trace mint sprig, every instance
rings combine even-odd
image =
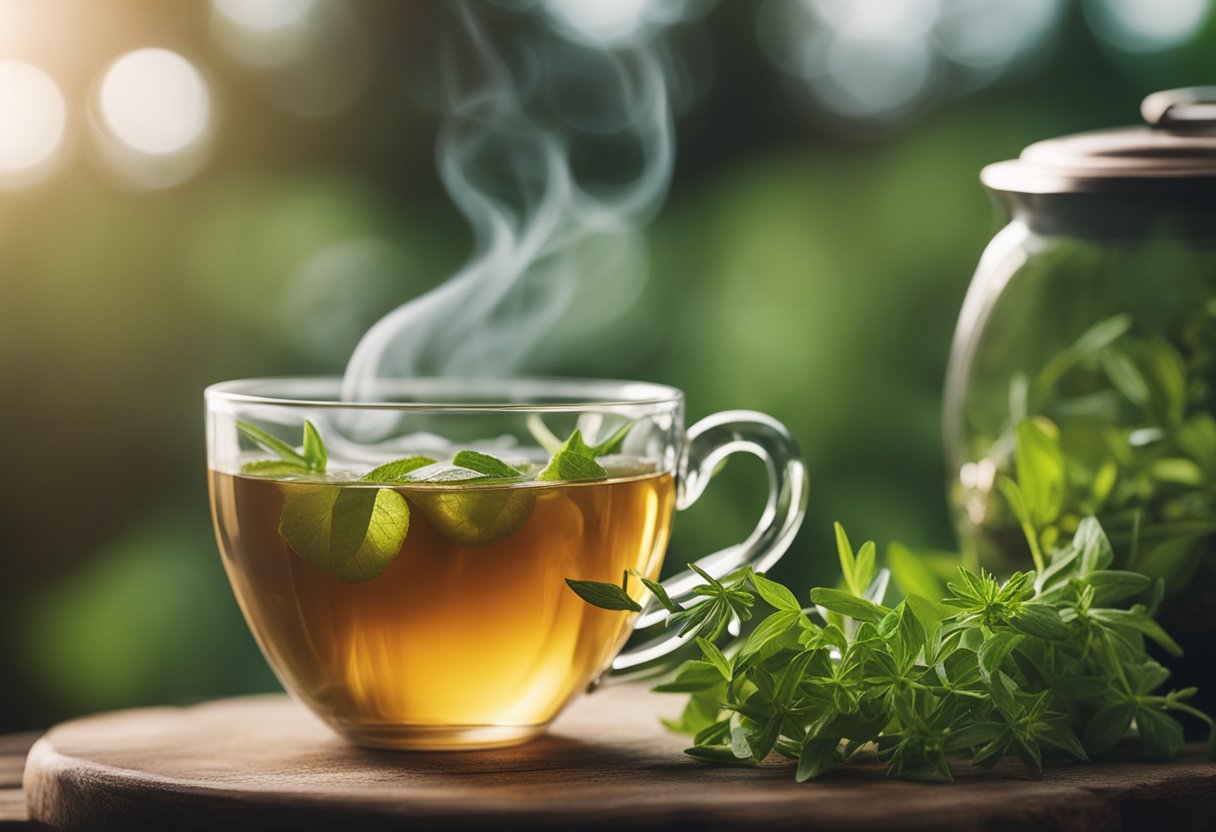
[[[384,571],[400,551],[409,527],[410,512],[406,499],[393,489],[347,488],[326,484],[302,484],[285,493],[278,531],[291,549],[308,564],[350,583],[361,583],[375,578]],[[253,424],[238,419],[237,429],[256,445],[278,456],[279,460],[261,460],[243,464],[241,473],[262,477],[294,477],[327,472],[328,454],[320,433],[311,421],[304,422],[301,452]],[[389,473],[399,472],[403,466],[400,460]],[[385,476],[386,472],[375,469],[369,475]]]
[[[374,468],[362,477],[362,481],[385,484],[396,484],[410,481],[409,475],[419,469],[436,464],[436,460],[425,456],[412,456],[383,464]]]
[[[295,477],[312,473],[305,465],[278,460],[259,460],[243,464],[241,468],[242,473],[259,477],[278,478]]]
[[[512,479],[521,477],[521,471],[503,461],[485,453],[472,450],[463,450],[455,454],[452,461],[453,465],[475,471],[487,477],[502,479]]]
[[[410,513],[405,498],[393,489],[340,487],[327,484],[302,484],[285,494],[278,530],[290,548],[308,564],[349,583],[362,583],[379,576],[400,552],[409,528]]]
[[[538,481],[569,481],[603,479],[607,477],[607,471],[595,461],[597,457],[612,452],[619,447],[632,426],[632,422],[624,426],[604,442],[596,446],[587,446],[580,429],[575,429],[572,433],[553,455],[549,463],[537,476]]]
[[[327,453],[318,431],[310,421],[305,421],[303,449],[302,453],[256,425],[243,420],[237,420],[235,424],[239,432],[254,444],[279,457],[273,468],[262,461],[247,463],[242,466],[242,472],[263,476],[300,475],[325,472],[327,463]]]
[[[285,494],[279,529],[288,546],[310,565],[354,584],[380,575],[401,550],[409,527],[410,509],[406,496],[391,488],[350,488],[350,484],[328,483],[294,487]],[[531,516],[538,495],[529,488],[436,489],[432,492],[416,490],[409,497],[437,530],[453,542],[473,549],[518,532]],[[540,466],[526,464],[518,467],[482,451],[460,450],[446,463],[421,455],[394,460],[374,468],[358,480],[362,483],[387,486],[511,485],[525,482]],[[329,457],[321,434],[311,422],[304,422],[302,444],[299,450],[249,422],[237,420],[238,430],[250,441],[278,458],[248,462],[241,467],[242,474],[270,478],[292,478],[326,473]],[[594,461],[596,456],[616,452],[633,425],[627,422],[595,447],[588,446],[576,429],[535,478],[541,482],[604,479],[608,473]]]

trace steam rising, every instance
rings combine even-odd
[[[665,195],[673,162],[672,124],[664,62],[655,40],[646,38],[600,50],[549,35],[524,41],[519,60],[508,61],[469,7],[461,7],[462,29],[468,40],[458,50],[474,66],[460,69],[454,52],[445,65],[447,113],[438,138],[437,161],[445,189],[472,226],[475,252],[464,267],[440,286],[394,310],[371,328],[356,347],[345,373],[342,396],[347,400],[375,400],[375,380],[425,375],[480,377],[513,375],[571,313],[587,320],[588,290],[598,296],[617,295],[640,283],[646,267],[637,230],[654,215]],[[625,180],[608,184],[579,181],[571,152],[583,141],[610,142],[636,160]],[[593,303],[595,320],[608,311]]]

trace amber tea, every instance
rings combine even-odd
[[[375,507],[378,486],[284,481],[213,472],[211,479],[216,526],[226,569],[248,622],[286,686],[343,733],[367,744],[418,747],[512,743],[539,731],[608,664],[629,634],[627,616],[590,607],[566,587],[564,578],[617,581],[628,568],[657,579],[675,501],[673,476],[665,473],[615,477],[593,482],[396,486],[389,492],[408,507],[408,533],[381,573],[369,579],[327,571],[310,564],[290,546],[292,510],[315,516],[352,494]]]
[[[347,401],[342,378],[244,379],[207,388],[207,439],[212,513],[223,563],[249,627],[284,687],[343,736],[359,744],[383,748],[462,749],[516,744],[542,732],[571,701],[610,674],[655,669],[688,639],[675,628],[657,626],[666,612],[694,602],[703,576],[766,569],[786,550],[806,509],[806,477],[794,441],[775,419],[746,410],[715,414],[685,429],[681,391],[651,383],[557,379],[376,379],[361,387],[365,401]],[[675,511],[696,501],[726,456],[740,452],[756,455],[767,465],[771,492],[756,528],[748,537],[657,583]]]

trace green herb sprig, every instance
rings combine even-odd
[[[303,430],[303,447],[300,451],[255,425],[244,420],[236,420],[238,431],[253,443],[266,451],[276,455],[278,459],[254,461],[243,465],[241,472],[258,476],[272,477],[303,476],[311,474],[323,474],[327,468],[328,454],[318,431],[311,421],[306,421]]]
[[[756,765],[774,753],[796,761],[796,780],[810,780],[872,748],[886,761],[890,776],[950,780],[960,759],[988,768],[1011,754],[1041,772],[1044,753],[1058,753],[1083,761],[1108,750],[1135,726],[1140,746],[1153,757],[1172,758],[1182,749],[1184,733],[1174,715],[1185,714],[1208,723],[1216,753],[1216,727],[1209,717],[1186,703],[1195,689],[1160,691],[1170,673],[1145,652],[1146,638],[1175,654],[1179,648],[1153,619],[1163,584],[1136,573],[1111,569],[1112,549],[1096,518],[1081,521],[1071,542],[1053,551],[1042,572],[1016,573],[1005,581],[959,567],[945,598],[935,601],[912,592],[892,608],[868,594],[875,571],[872,543],[855,552],[838,524],[837,549],[844,573],[843,588],[814,588],[805,607],[792,590],[748,568],[719,581],[701,572],[704,583],[692,590],[697,599],[685,607],[658,590],[659,603],[669,612],[668,622],[694,638],[702,657],[685,662],[657,691],[692,694],[680,718],[668,726],[693,737],[687,755],[712,764]],[[640,610],[627,593],[627,574],[622,585],[567,581],[587,603],[611,610]],[[744,621],[756,615],[760,620],[744,640],[722,651],[715,643],[732,617]]]
[[[1002,499],[987,501],[980,526],[981,546],[1016,547],[1018,538],[1001,533],[1010,526],[1021,527],[1036,569],[1042,570],[1044,553],[1075,532],[1082,517],[1096,515],[1114,543],[1116,563],[1166,581],[1167,596],[1180,591],[1196,577],[1216,530],[1216,419],[1212,415],[1216,360],[1210,340],[1212,309],[1204,307],[1167,337],[1137,335],[1134,318],[1122,313],[1097,322],[1031,374],[1016,374],[1008,391],[1010,417],[1000,437],[976,435],[971,455],[991,461],[999,473],[996,482]],[[1005,558],[1018,552],[1000,551]]]
[[[460,450],[446,463],[420,454],[384,463],[353,481],[320,483],[312,480],[325,475],[329,456],[319,431],[311,421],[304,422],[302,446],[298,449],[251,423],[238,419],[237,430],[252,443],[278,458],[245,462],[241,473],[257,477],[302,479],[285,493],[278,529],[288,546],[304,561],[349,583],[362,583],[380,576],[401,551],[410,526],[410,501],[393,487],[345,487],[353,485],[399,486],[482,485],[523,483],[532,477],[539,481],[568,481],[605,479],[608,473],[595,459],[618,450],[634,423],[626,423],[598,445],[588,446],[577,428],[555,452],[546,466],[527,464],[517,466],[477,450]],[[447,538],[465,547],[479,547],[514,533],[530,518],[537,495],[530,489],[438,489],[410,493],[415,506]]]

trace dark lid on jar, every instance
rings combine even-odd
[[[1186,88],[1155,93],[1144,100],[1140,110],[1148,125],[1087,132],[1038,142],[1025,148],[1018,159],[988,165],[981,173],[981,181],[993,191],[1016,194],[1140,192],[1216,192],[1216,86]]]

